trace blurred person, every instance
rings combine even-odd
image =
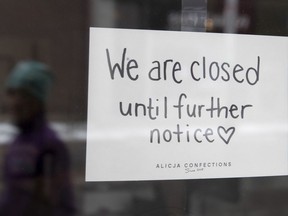
[[[7,106],[12,118],[13,124],[19,129],[19,133],[8,147],[4,160],[3,171],[4,190],[0,198],[0,215],[11,216],[49,216],[66,216],[74,215],[75,211],[69,170],[70,162],[68,150],[64,144],[58,137],[54,131],[48,126],[45,109],[47,96],[53,81],[53,78],[49,67],[42,63],[34,61],[25,61],[17,64],[6,81]]]

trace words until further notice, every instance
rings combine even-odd
[[[212,119],[215,118],[231,118],[236,119],[238,118],[243,119],[245,118],[246,110],[253,107],[251,104],[241,105],[232,104],[227,106],[221,104],[220,98],[211,97],[209,104],[201,104],[189,103],[187,95],[183,93],[179,95],[177,104],[172,105],[171,108],[176,109],[177,117],[178,119],[185,118],[198,118],[207,117]],[[160,132],[160,129],[154,129],[150,131],[150,142],[152,143],[156,142],[160,145],[161,141],[162,136],[162,141],[167,142],[175,141],[179,143],[183,141],[190,142],[193,138],[197,143],[202,143],[203,139],[211,143],[215,141],[215,135],[221,139],[224,143],[229,144],[231,138],[235,131],[234,126],[227,129],[220,125],[215,131],[211,128],[203,129],[198,128],[191,132],[190,124],[186,124],[185,129],[178,124],[177,123],[176,129],[172,131],[168,129]],[[146,117],[152,120],[155,120],[160,117],[164,118],[168,118],[168,98],[165,96],[161,104],[159,99],[155,99],[149,98],[147,104],[139,103],[130,103],[125,106],[123,102],[119,102],[120,113],[124,116],[142,117]]]

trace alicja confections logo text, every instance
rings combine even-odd
[[[205,171],[207,169],[216,169],[214,168],[221,169],[230,168],[232,167],[232,163],[231,161],[219,162],[212,161],[210,162],[194,162],[176,163],[157,163],[155,166],[156,169],[169,170],[177,169],[181,169],[185,171],[185,173],[192,173]]]

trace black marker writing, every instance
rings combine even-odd
[[[125,68],[128,78],[135,82],[139,77],[139,75],[138,74],[133,76],[131,73],[131,69],[135,69],[138,68],[138,64],[136,60],[134,59],[128,60],[128,63],[126,63],[126,53],[127,49],[125,48],[123,51],[122,55],[121,66],[119,63],[115,63],[114,66],[112,66],[110,54],[109,49],[106,49],[106,52],[107,60],[109,68],[111,79],[114,80],[116,70],[117,70],[122,78],[125,78]]]

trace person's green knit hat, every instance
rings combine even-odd
[[[40,62],[34,61],[24,61],[19,63],[15,66],[7,80],[6,85],[6,89],[22,89],[28,93],[35,97],[41,101],[45,102],[47,98],[49,90],[50,90],[53,80],[52,74],[50,68],[46,65]]]

